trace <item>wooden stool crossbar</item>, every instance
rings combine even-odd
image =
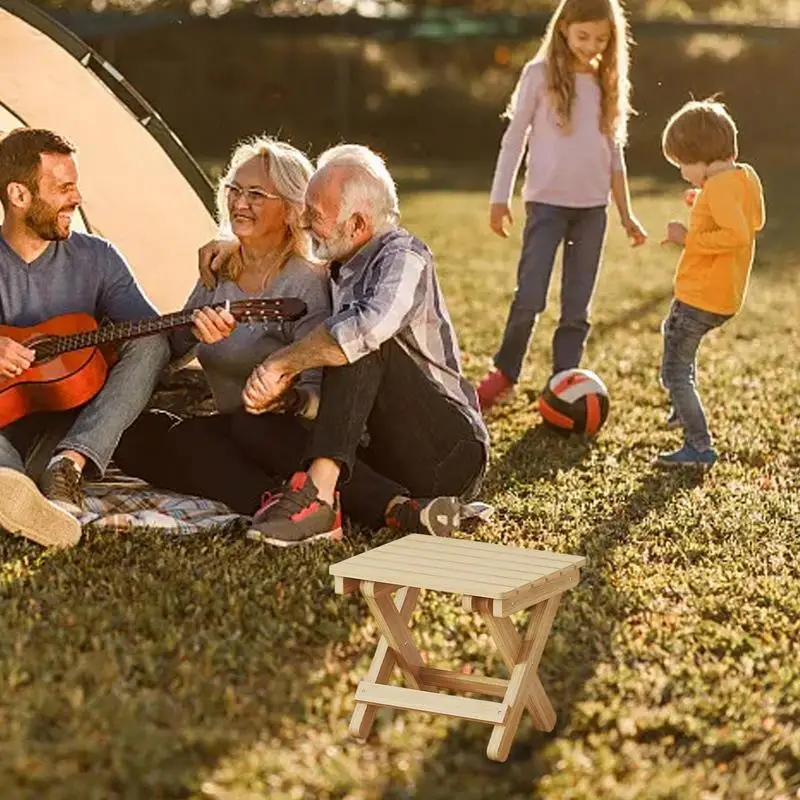
[[[361,591],[381,634],[368,674],[358,685],[355,696],[356,703],[349,727],[351,735],[364,739],[369,736],[379,706],[430,712],[490,724],[493,728],[487,750],[488,758],[505,761],[525,708],[530,713],[535,729],[551,731],[557,716],[538,676],[539,663],[563,593],[578,584],[583,557],[478,542],[413,534],[330,566],[337,594]],[[465,609],[480,614],[508,670],[509,679],[472,675],[427,666],[412,639],[408,625],[422,589],[460,594]],[[524,635],[520,635],[508,615],[530,608],[530,616]],[[500,702],[439,693],[438,689],[500,698]],[[406,687],[387,684],[396,667],[403,674]]]

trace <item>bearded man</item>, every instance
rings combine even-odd
[[[257,457],[274,459],[273,469],[287,469],[293,458],[296,470],[279,496],[268,498],[252,523],[251,534],[275,544],[286,545],[340,535],[339,488],[342,484],[343,510],[377,527],[385,523],[406,531],[448,536],[458,525],[461,503],[476,496],[488,461],[488,434],[479,410],[475,391],[462,373],[459,347],[428,246],[400,227],[396,185],[381,156],[361,145],[340,145],[323,153],[305,194],[305,216],[317,257],[329,263],[333,301],[333,315],[300,340],[274,353],[253,372],[243,393],[244,407],[238,422],[239,435]],[[317,421],[302,442],[290,439],[276,415],[260,414],[280,398],[304,369],[324,368]]]
[[[156,315],[156,310],[142,291],[125,260],[112,244],[99,237],[71,231],[72,218],[81,202],[74,145],[50,130],[19,128],[0,139],[0,201],[4,214],[0,235],[0,324],[28,328],[60,314],[84,312],[98,320],[131,321]],[[82,531],[75,515],[81,511],[83,472],[102,477],[123,432],[138,416],[152,396],[159,374],[170,355],[165,337],[153,336],[124,343],[101,391],[86,405],[71,411],[33,414],[0,429],[0,528],[47,546],[70,546],[78,542]],[[0,381],[21,375],[34,362],[35,351],[7,337],[0,337]],[[41,474],[30,476],[26,471],[44,453],[52,456]]]

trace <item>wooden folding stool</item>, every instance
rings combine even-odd
[[[551,731],[557,717],[539,678],[538,667],[563,592],[577,585],[584,557],[472,541],[413,534],[330,566],[337,593],[344,594],[360,590],[382,634],[368,673],[357,687],[355,708],[350,724],[351,735],[365,739],[370,733],[378,706],[437,713],[493,725],[487,752],[489,759],[505,761],[525,707],[538,730]],[[421,589],[461,594],[464,608],[480,613],[508,669],[509,679],[474,676],[427,666],[411,637],[409,623]],[[508,615],[531,608],[530,617],[524,636],[520,637]],[[438,693],[437,689],[489,695],[502,699],[498,702]],[[391,686],[387,684],[395,666],[400,669],[407,687]]]

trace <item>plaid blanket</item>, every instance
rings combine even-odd
[[[124,531],[139,527],[155,528],[179,535],[184,535],[246,527],[247,519],[233,512],[222,503],[204,498],[184,495],[157,489],[140,480],[123,475],[119,470],[111,468],[103,480],[85,483],[84,510],[78,518],[82,526]]]
[[[87,482],[84,486],[84,510],[78,518],[82,526],[124,531],[142,527],[155,528],[179,535],[236,530],[245,531],[249,519],[233,512],[222,503],[201,497],[189,496],[155,488],[143,481],[125,475],[112,466],[102,481]],[[495,508],[485,503],[474,502],[462,505],[461,513],[464,521],[471,520],[475,523],[490,519]]]

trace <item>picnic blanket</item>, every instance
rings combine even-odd
[[[249,518],[236,514],[223,503],[205,498],[185,495],[155,488],[140,479],[128,477],[112,465],[102,480],[85,482],[84,510],[78,517],[83,528],[100,528],[124,531],[143,527],[160,529],[167,533],[182,535],[217,532],[243,532],[247,530]],[[486,503],[474,502],[462,505],[462,519],[477,521],[490,519],[494,508]]]
[[[235,513],[222,503],[200,497],[184,495],[154,488],[145,482],[125,475],[113,466],[102,480],[87,482],[84,486],[84,508],[78,519],[83,527],[106,528],[122,531],[144,527],[161,529],[168,533],[183,535],[234,529],[246,530],[249,519]]]

